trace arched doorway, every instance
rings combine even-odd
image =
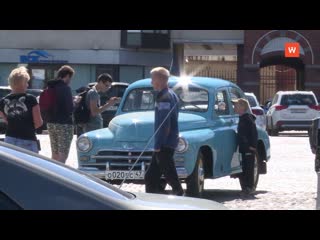
[[[259,69],[260,86],[258,91],[259,93],[261,103],[265,103],[265,101],[273,97],[277,91],[282,91],[305,90],[304,76],[305,74],[305,66],[306,62],[313,62],[313,53],[310,43],[300,33],[290,30],[284,31],[274,30],[276,31],[271,31],[263,35],[256,43],[253,49],[252,56],[252,63],[256,63],[260,70]],[[285,57],[285,47],[287,43],[292,43],[295,42],[299,42],[299,57],[293,58]]]
[[[281,91],[285,91],[304,90],[304,65],[303,61],[299,58],[287,58],[283,57],[283,53],[279,54],[273,53],[273,56],[263,57],[260,65],[260,69],[259,73],[260,77],[260,99],[261,103],[264,103],[275,95],[276,92]]]

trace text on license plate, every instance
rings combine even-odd
[[[125,179],[123,178],[130,179],[144,179],[144,171],[110,171],[106,171],[105,174],[105,179]]]

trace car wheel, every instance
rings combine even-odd
[[[254,162],[254,166],[252,175],[254,179],[253,183],[255,183],[251,187],[254,191],[256,190],[259,179],[259,158],[258,154],[255,154]],[[244,185],[243,178],[239,177],[239,179],[240,185],[242,190],[246,190],[244,188]]]
[[[266,130],[269,136],[271,136],[271,128],[269,126],[269,122],[267,117],[266,119]]]
[[[272,129],[271,132],[271,136],[278,136],[279,135],[279,131],[274,129]]]
[[[188,196],[195,197],[201,197],[203,193],[204,189],[204,173],[203,160],[203,156],[201,152],[199,152],[195,167],[192,173],[187,179],[186,184],[187,182],[187,190],[186,192]]]
[[[267,128],[267,132],[269,136],[272,136],[272,132],[270,128],[268,126]]]
[[[279,131],[276,129],[274,127],[272,119],[271,120],[271,127],[270,136],[278,136],[279,135]]]

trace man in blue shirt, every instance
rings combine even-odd
[[[168,70],[159,66],[151,71],[152,84],[154,88],[158,93],[156,97],[155,106],[155,124],[154,129],[155,133],[154,146],[154,154],[149,168],[145,176],[146,188],[146,192],[151,193],[160,193],[160,188],[159,190],[161,176],[164,175],[166,181],[172,188],[174,194],[180,196],[184,194],[184,192],[178,177],[175,166],[173,156],[179,140],[178,117],[179,108],[178,103],[178,98],[172,90],[168,88],[168,81],[170,74]]]

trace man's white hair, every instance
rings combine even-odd
[[[155,67],[157,68],[153,68],[150,72],[151,76],[153,74],[158,74],[163,76],[167,78],[171,77],[170,76],[170,73],[166,68],[162,67]]]

